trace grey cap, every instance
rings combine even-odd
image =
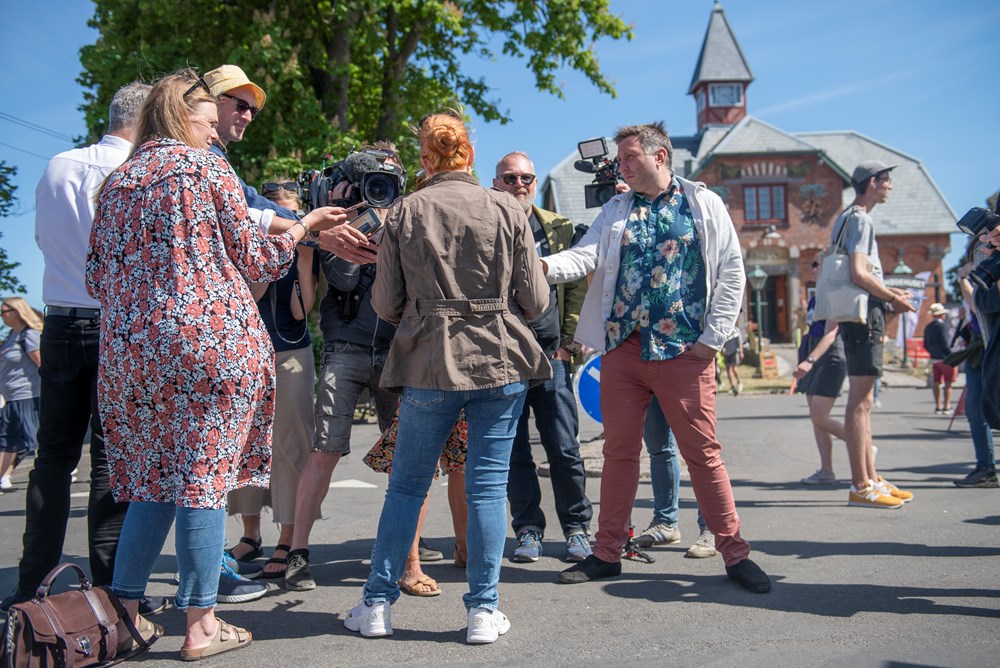
[[[882,172],[895,169],[896,165],[890,165],[878,160],[870,160],[860,163],[854,170],[852,176],[852,182],[856,184],[862,183]]]

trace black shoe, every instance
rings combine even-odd
[[[421,536],[418,541],[418,547],[419,561],[424,562],[432,562],[444,560],[444,556],[443,552],[430,548]]]
[[[953,481],[955,486],[962,488],[998,488],[998,479],[995,471],[983,469],[976,469],[965,478],[961,480]]]
[[[169,600],[167,597],[155,596],[144,596],[139,603],[139,614],[145,617],[156,615],[165,611],[169,606]]]
[[[726,572],[729,578],[738,582],[742,587],[748,591],[756,593],[766,593],[771,591],[771,583],[767,575],[754,562],[749,559],[745,559],[732,566],[726,566]]]
[[[616,577],[621,574],[621,562],[606,562],[592,554],[582,561],[560,573],[558,582],[564,584],[572,584],[583,583],[595,580]]]

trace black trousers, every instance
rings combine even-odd
[[[40,343],[41,366],[40,406],[37,456],[27,486],[26,520],[16,597],[30,598],[48,572],[61,561],[70,509],[71,472],[78,466],[88,425],[91,429],[91,480],[88,513],[89,560],[94,585],[108,585],[112,583],[117,545],[128,503],[115,503],[110,490],[107,456],[97,402],[99,319],[85,319],[47,315]]]

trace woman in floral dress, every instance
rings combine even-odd
[[[154,86],[140,115],[136,145],[130,158],[108,177],[99,194],[87,265],[87,291],[101,303],[99,406],[106,437],[112,488],[117,502],[131,501],[116,556],[113,588],[134,614],[171,525],[176,521],[176,551],[180,575],[176,606],[187,610],[187,634],[180,658],[190,660],[249,645],[251,634],[214,617],[225,525],[227,492],[243,486],[268,486],[274,397],[273,347],[259,317],[248,283],[275,280],[289,268],[296,243],[306,235],[309,223],[301,220],[283,234],[266,238],[251,220],[237,177],[225,161],[206,150],[216,138],[217,106],[202,79],[188,69],[163,77]],[[343,218],[332,209],[324,224]],[[140,629],[151,626],[140,618]]]

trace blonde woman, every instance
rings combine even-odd
[[[0,348],[0,392],[5,402],[0,415],[0,490],[12,490],[10,475],[18,458],[33,454],[37,447],[37,440],[40,386],[39,368],[41,363],[39,350],[42,318],[22,297],[8,297],[3,300],[0,308],[3,324],[11,329]]]

